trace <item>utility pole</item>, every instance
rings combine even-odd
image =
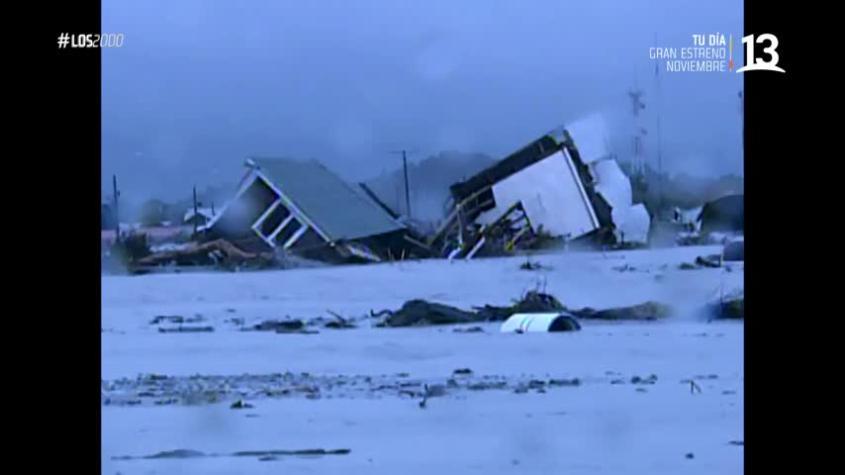
[[[196,235],[197,233],[198,205],[197,200],[196,186],[194,184],[193,189],[193,234]]]
[[[113,174],[113,215],[115,223],[115,241],[116,243],[120,241],[120,223],[118,203],[119,199],[119,191],[118,191],[116,174]]]
[[[404,184],[404,189],[406,208],[407,217],[411,218],[412,216],[410,200],[409,181],[408,177],[407,156],[407,150],[403,149],[402,150],[391,152],[397,154],[401,153],[402,157],[403,164]]]

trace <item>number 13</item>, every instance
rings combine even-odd
[[[785,73],[783,69],[777,66],[779,60],[779,56],[776,50],[778,43],[777,36],[768,33],[760,35],[754,42],[755,35],[748,35],[743,37],[742,41],[746,46],[747,65],[737,70],[737,73],[747,71],[764,70]],[[760,44],[768,41],[769,45],[761,51],[771,56],[769,61],[755,57],[755,43]]]

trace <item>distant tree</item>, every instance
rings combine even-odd
[[[101,209],[101,229],[106,230],[111,230],[115,229],[116,225],[115,221],[115,217],[111,206],[107,204],[102,204]]]
[[[143,226],[159,226],[164,221],[168,220],[168,205],[157,199],[152,199],[147,201],[142,205],[140,215],[140,221]]]

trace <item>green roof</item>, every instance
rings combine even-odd
[[[316,160],[302,161],[284,158],[253,158],[259,171],[277,187],[307,217],[324,233],[333,241],[342,240],[350,240],[392,232],[403,229],[403,225],[394,219],[370,199],[359,192]]]

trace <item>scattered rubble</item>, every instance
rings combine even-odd
[[[340,315],[329,310],[328,313],[332,315],[336,319],[325,323],[324,327],[331,329],[353,329],[358,327],[352,320],[344,318]]]
[[[297,332],[302,331],[305,327],[303,320],[265,320],[249,328],[248,330],[257,331],[271,331],[279,333],[292,332]]]
[[[176,327],[159,327],[158,331],[161,333],[194,333],[213,332],[215,327],[209,326],[186,326],[180,325]]]
[[[526,293],[517,301],[513,305],[506,307],[500,307],[489,305],[474,308],[482,320],[489,321],[503,321],[518,313],[545,313],[565,311],[566,309],[562,303],[552,295],[534,290]]]
[[[489,381],[481,381],[483,382],[472,383],[467,385],[466,388],[469,390],[476,391],[496,389],[497,390],[502,389],[506,389],[508,386],[507,382],[503,381],[487,382]]]
[[[272,267],[276,262],[274,253],[263,252],[253,253],[244,251],[225,239],[217,239],[212,241],[201,243],[190,243],[182,248],[154,253],[138,259],[133,263],[137,266],[156,266],[169,264],[193,266],[202,265],[213,265],[225,268],[231,268],[245,266],[251,266],[259,268]]]
[[[159,315],[153,318],[150,322],[151,325],[157,325],[163,323],[181,324],[186,323],[194,323],[201,322],[205,320],[202,315],[197,314],[193,317],[188,317],[188,318],[178,315]]]
[[[596,310],[588,307],[578,310],[571,310],[569,311],[577,317],[583,319],[608,320],[641,320],[648,321],[660,319],[670,316],[672,312],[669,306],[657,302],[649,301],[642,304],[625,307],[612,308],[601,310]]]
[[[338,320],[327,322],[324,326],[325,328],[334,329],[352,329],[357,328],[357,325],[349,321],[343,320],[345,321],[339,321]]]
[[[611,269],[619,272],[632,272],[638,270],[634,267],[627,263],[621,266],[615,266]]]
[[[657,379],[657,375],[653,374],[646,378],[642,378],[638,376],[635,376],[630,379],[631,384],[652,385],[656,383]]]
[[[715,255],[702,256],[698,256],[693,263],[684,262],[677,267],[681,270],[694,270],[704,268],[723,268],[724,260],[722,254],[713,254]],[[731,271],[729,268],[725,267],[727,271]]]
[[[383,310],[377,314],[371,311],[372,317],[387,313],[388,317],[376,326],[383,327],[402,327],[424,325],[436,325],[462,323],[469,323],[479,321],[478,317],[475,313],[464,311],[448,305],[430,302],[420,299],[407,301],[398,311]]]
[[[249,409],[255,407],[252,405],[240,399],[230,405],[231,410],[232,409]]]
[[[540,263],[528,260],[524,261],[519,267],[519,269],[524,270],[532,271],[537,270],[550,269]]]
[[[509,391],[522,388],[545,391],[560,388],[581,386],[583,382],[577,378],[545,378],[529,375],[510,377],[494,375],[479,375],[467,368],[460,368],[445,377],[425,379],[385,375],[377,376],[349,375],[313,375],[305,373],[248,374],[225,376],[206,375],[178,376],[141,375],[136,378],[124,378],[101,382],[102,405],[123,406],[195,405],[225,403],[233,410],[252,408],[254,400],[268,398],[348,398],[363,397],[370,398],[393,397],[419,399],[427,401],[432,398],[452,395],[465,391],[484,391],[488,390]]]
[[[177,315],[167,316],[169,315],[160,315],[153,318],[150,322],[151,325],[155,325],[159,324],[163,322],[174,323],[179,324],[184,323],[184,317]]]
[[[386,319],[378,324],[379,327],[402,327],[424,325],[460,324],[488,321],[500,321],[505,320],[516,313],[533,313],[564,310],[563,305],[553,296],[535,291],[530,291],[512,305],[507,307],[498,307],[489,305],[474,308],[474,312],[465,311],[448,305],[430,302],[420,299],[408,301],[398,311],[383,310],[379,312],[370,312],[371,317],[377,317],[387,315]]]
[[[447,305],[419,299],[408,301],[397,311],[385,310],[369,313],[372,318],[387,316],[377,327],[402,327],[428,325],[463,324],[492,321],[505,321],[501,331],[534,331],[532,325],[538,328],[543,327],[541,331],[578,331],[581,327],[576,319],[611,320],[638,320],[649,321],[668,317],[672,312],[669,306],[651,301],[636,305],[598,310],[588,307],[576,310],[568,309],[554,296],[538,291],[529,291],[511,306],[501,306],[485,305],[481,307],[474,307],[472,312]],[[456,332],[478,332],[483,331],[479,326],[471,329],[455,329]],[[508,323],[514,316],[519,318]]]
[[[290,450],[271,450],[241,451],[223,454],[215,453],[205,453],[200,451],[188,449],[176,449],[143,456],[113,456],[111,460],[122,460],[120,461],[143,459],[179,459],[228,456],[231,457],[255,457],[261,460],[266,460],[273,459],[277,456],[313,456],[336,455],[346,455],[350,453],[351,449],[336,449],[332,450],[320,449]]]
[[[695,260],[695,264],[702,267],[717,268],[722,266],[722,255],[711,255],[709,256],[698,256]]]

